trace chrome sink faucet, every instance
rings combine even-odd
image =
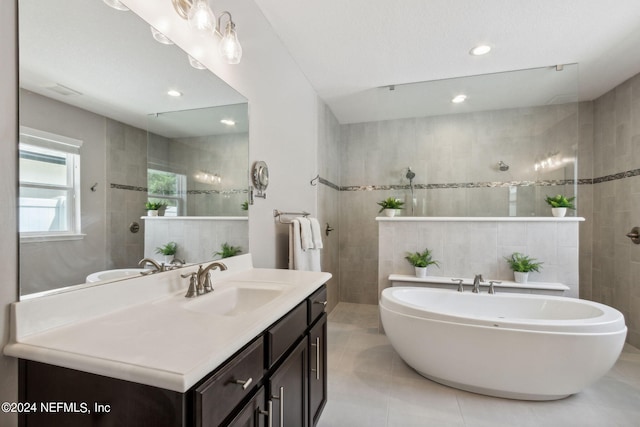
[[[481,274],[476,274],[474,278],[472,292],[475,293],[479,293],[480,291],[480,283],[484,281],[484,280]]]

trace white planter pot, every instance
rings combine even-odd
[[[426,277],[427,273],[427,267],[415,267],[415,276],[418,277]]]
[[[396,213],[396,209],[384,209],[383,211],[385,215],[385,216],[390,217],[394,217]]]
[[[552,208],[552,215],[555,217],[565,217],[567,209],[568,208]]]
[[[528,281],[528,272],[515,272],[514,270],[514,274],[515,282],[520,283],[527,283]]]
[[[148,210],[147,212],[147,216],[152,217],[158,216],[158,210]]]

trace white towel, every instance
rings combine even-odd
[[[306,270],[306,257],[301,245],[300,224],[298,220],[295,219],[291,221],[289,233],[289,269],[296,270]]]
[[[310,220],[304,217],[299,217],[295,219],[297,219],[300,225],[300,237],[302,250],[306,251],[306,250],[314,248],[312,236],[311,225]]]
[[[291,221],[289,237],[289,269],[296,270],[317,271],[321,271],[320,251],[315,249],[311,249],[304,251],[301,244],[300,222],[296,219]]]
[[[313,244],[315,249],[322,249],[323,247],[321,230],[320,225],[316,217],[309,218],[311,228],[311,232]]]

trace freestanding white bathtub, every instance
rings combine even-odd
[[[499,397],[528,400],[556,400],[578,392],[601,377],[614,365],[622,350],[627,332],[623,316],[619,311],[602,304],[573,298],[526,294],[478,294],[448,290],[407,287],[394,287],[383,290],[380,302],[380,311],[383,327],[392,345],[405,362],[422,375],[439,383],[468,391]]]

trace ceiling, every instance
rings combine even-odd
[[[254,0],[319,96],[327,103],[341,124],[462,112],[594,99],[640,71],[640,55],[634,54],[640,44],[640,0],[615,0],[614,4],[600,0],[359,0],[342,1]],[[185,53],[175,46],[161,45],[152,39],[149,26],[132,12],[117,12],[99,0],[19,0],[21,83],[25,88],[141,128],[149,126],[148,114],[242,103],[247,100],[210,72],[195,70],[188,65]],[[159,133],[172,138],[197,128],[191,124],[180,130],[165,123]],[[483,42],[494,49],[482,58],[469,55],[469,49]],[[61,95],[47,88],[58,84],[72,89],[83,95]],[[465,104],[453,106],[449,99],[460,91],[469,91]],[[176,88],[186,95],[177,99],[165,96],[167,88]],[[500,73],[538,68],[543,74],[535,72]],[[562,73],[555,72],[556,64],[568,64]],[[197,124],[214,123],[197,118]],[[534,84],[529,75],[541,77]],[[541,84],[553,80],[553,85]]]
[[[348,123],[381,119],[379,108],[384,99],[373,102],[366,92],[380,87],[574,63],[578,63],[579,100],[592,100],[640,71],[640,55],[636,54],[640,43],[640,1],[636,0],[481,0],[333,0],[311,1],[287,0],[254,0],[320,97],[327,103],[341,123]],[[469,50],[479,44],[489,44],[493,49],[488,55],[477,57],[469,55]],[[561,92],[546,97],[567,98]]]

